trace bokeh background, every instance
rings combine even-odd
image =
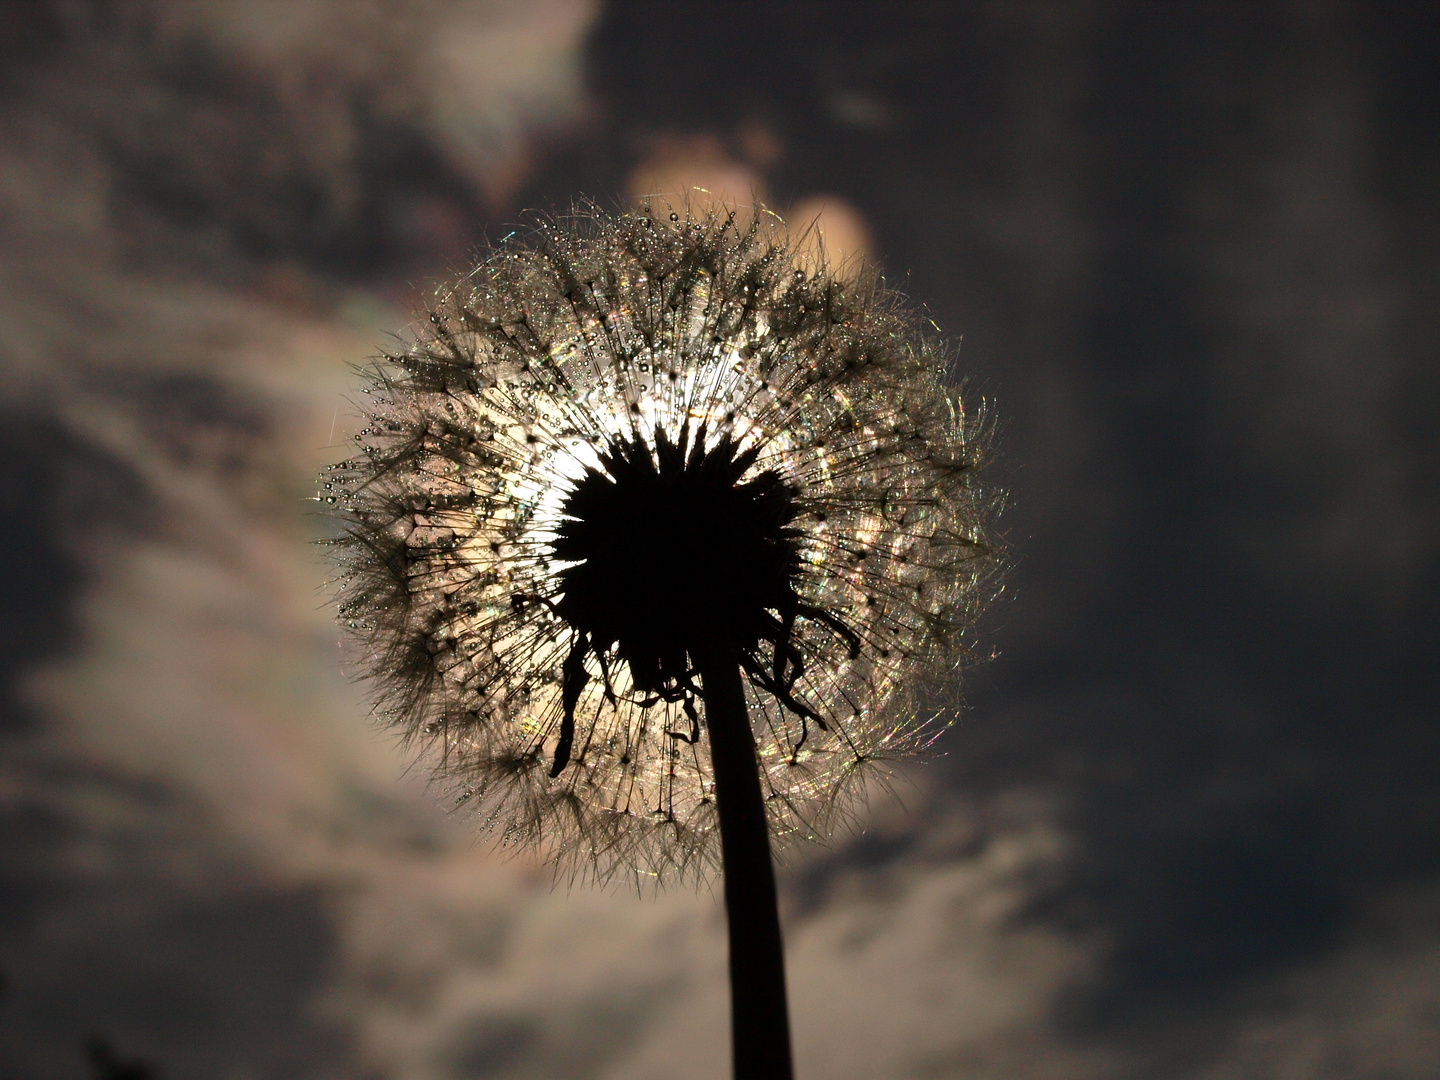
[[[596,0],[9,0],[0,9],[0,1072],[13,1080],[116,1076],[128,1065],[181,1078],[722,1078],[728,1069],[724,929],[715,894],[556,888],[532,857],[497,854],[428,790],[346,677],[324,593],[312,478],[349,437],[351,366],[383,347],[427,290],[532,210],[691,187],[819,224],[831,254],[870,256],[956,340],[973,387],[998,402],[1014,571],[983,632],[998,656],[971,675],[942,759],[907,773],[900,806],[877,802],[865,831],[792,856],[781,875],[799,1072],[803,1078],[1393,1078],[1440,1076],[1440,741],[1436,665],[1440,356],[1440,9],[1428,4],[606,3]]]

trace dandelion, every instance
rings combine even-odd
[[[945,721],[916,708],[917,678],[969,656],[969,626],[990,592],[994,561],[986,530],[996,499],[976,481],[988,447],[985,412],[946,387],[944,350],[872,275],[837,277],[794,259],[780,227],[721,211],[651,212],[578,213],[502,243],[463,281],[440,292],[414,342],[377,362],[364,389],[366,422],[353,457],[327,471],[320,496],[347,526],[338,543],[342,618],[364,647],[381,718],[434,749],[438,771],[506,842],[545,845],[558,866],[599,877],[699,878],[721,863],[729,921],[736,1076],[790,1076],[780,937],[770,843],[825,835],[871,764],[923,753]]]

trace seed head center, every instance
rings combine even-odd
[[[795,532],[790,526],[797,513],[792,490],[770,471],[741,481],[756,459],[725,436],[707,451],[702,430],[692,442],[687,429],[676,444],[657,431],[653,450],[639,439],[618,443],[602,459],[604,468],[588,470],[565,501],[552,555],[573,564],[560,572],[562,592],[556,611],[598,651],[613,649],[629,666],[637,689],[655,692],[684,681],[689,654],[702,639],[742,651],[752,650],[781,612],[793,605],[795,576],[799,567]]]

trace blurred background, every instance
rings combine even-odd
[[[222,1078],[718,1078],[729,1071],[723,924],[716,895],[556,888],[532,858],[496,854],[430,792],[341,668],[311,502],[316,468],[345,454],[352,370],[410,323],[415,303],[531,209],[564,210],[579,195],[619,209],[646,192],[695,188],[818,225],[831,256],[869,256],[955,340],[972,385],[998,402],[1014,572],[983,633],[999,655],[967,678],[962,719],[861,833],[791,855],[781,878],[801,1078],[1415,1078],[1440,1076],[1440,736],[1437,723],[1440,226],[1440,9],[1428,4],[605,3],[595,0],[9,0],[0,11],[0,633],[0,1077]]]

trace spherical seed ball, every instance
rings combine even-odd
[[[589,209],[507,238],[462,281],[440,292],[410,347],[381,358],[370,373],[360,452],[324,476],[345,530],[335,549],[343,584],[340,616],[362,645],[382,718],[435,749],[438,770],[506,841],[544,844],[557,864],[602,877],[619,870],[698,877],[718,860],[718,830],[694,643],[721,640],[742,668],[774,839],[823,835],[866,765],[923,753],[946,718],[917,712],[913,687],[928,670],[965,661],[974,617],[993,592],[995,550],[987,531],[999,498],[980,483],[990,432],[983,407],[945,384],[945,353],[912,313],[870,273],[838,280],[811,263],[798,268],[779,228],[737,225],[734,213],[663,208],[615,216]]]

